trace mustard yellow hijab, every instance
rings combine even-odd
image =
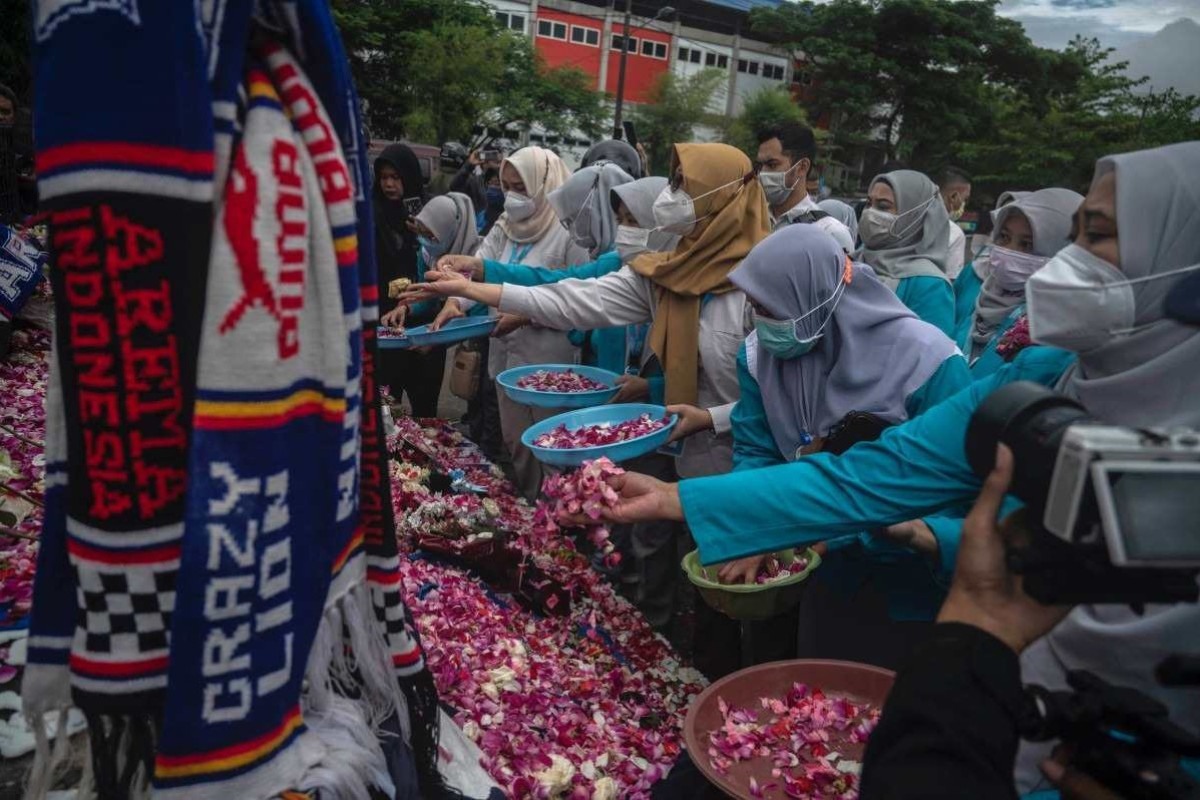
[[[696,404],[699,360],[699,323],[701,300],[705,294],[719,294],[735,289],[727,277],[757,243],[771,232],[767,201],[747,156],[729,144],[675,144],[671,172],[682,169],[682,188],[694,201],[696,217],[701,220],[694,232],[680,241],[674,252],[644,254],[630,263],[631,270],[653,281],[660,289],[657,309],[648,342],[664,368],[666,402]]]

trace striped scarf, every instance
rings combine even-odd
[[[248,58],[250,3],[221,3],[222,17],[197,19],[201,5],[58,2],[39,3],[35,23],[39,126],[39,181],[51,227],[58,326],[48,405],[47,502],[24,693],[28,718],[75,703],[88,717],[95,787],[102,796],[121,796],[152,781],[162,797],[268,797],[291,788],[353,797],[392,787],[376,734],[391,718],[412,738],[425,784],[436,789],[437,699],[399,583],[373,365],[376,304],[366,173],[356,99],[328,9],[316,1],[260,4],[261,23]],[[43,793],[66,748],[62,738],[52,754],[41,733],[29,794]],[[109,97],[94,86],[125,87],[136,74],[142,93],[90,115],[65,112]],[[110,74],[84,90],[65,67],[86,59],[88,69]],[[152,70],[144,61],[169,50]],[[300,64],[322,80],[311,85]]]

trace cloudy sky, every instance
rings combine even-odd
[[[1022,22],[1034,43],[1045,47],[1062,48],[1077,33],[1097,37],[1104,46],[1119,48],[1156,32],[1168,24],[1180,18],[1200,19],[1200,0],[1002,0],[1001,13]]]

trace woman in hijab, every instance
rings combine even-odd
[[[958,325],[957,343],[967,357],[974,379],[990,374],[1005,362],[1004,357],[997,353],[997,344],[1025,313],[1025,282],[1055,254],[1068,244],[1074,215],[1084,197],[1068,189],[1049,188],[1028,194],[1003,207],[996,213],[993,240],[989,256],[989,274],[981,287],[972,316]]]
[[[990,393],[1012,381],[1032,380],[1076,398],[1102,423],[1135,427],[1200,427],[1200,330],[1166,318],[1163,299],[1180,282],[1200,270],[1200,201],[1192,176],[1200,173],[1200,141],[1101,158],[1091,187],[1077,216],[1078,237],[1028,280],[1026,290],[1031,336],[1046,347],[1027,348],[1013,361],[916,418],[884,432],[878,441],[859,444],[838,458],[817,454],[784,466],[669,485],[627,472],[615,485],[622,498],[605,517],[623,522],[662,518],[686,520],[706,564],[796,546],[908,519],[972,500],[982,484],[967,462],[962,444],[972,414]],[[1061,690],[1069,669],[1086,669],[1111,682],[1132,687],[1156,697],[1172,710],[1172,722],[1186,729],[1200,729],[1200,697],[1193,690],[1161,687],[1152,679],[1156,661],[1200,630],[1200,606],[1150,606],[1141,617],[1124,606],[1081,606],[1022,655],[1023,681]],[[1025,745],[1018,766],[1018,790],[1027,791],[1037,781],[1037,764],[1049,746]],[[957,555],[957,541],[939,539],[931,556],[949,572]]]
[[[992,240],[990,235],[986,243],[977,251],[969,264],[959,274],[954,282],[956,331],[974,314],[976,301],[983,284],[990,271],[990,253]],[[1030,192],[1009,190],[1001,193],[991,214],[992,235],[998,232],[996,221],[997,214],[1002,207],[1031,193]]]
[[[424,270],[420,257],[420,246],[410,206],[422,206],[426,198],[419,162],[410,148],[403,144],[392,144],[375,161],[373,199],[376,224],[375,233],[382,325],[396,326],[425,324],[433,318],[436,309],[428,304],[410,313],[389,296],[388,283],[403,277],[414,282],[422,280]],[[407,395],[413,416],[435,418],[445,362],[445,347],[425,351],[388,349],[380,352],[379,383],[390,387],[397,402]]]
[[[770,224],[764,196],[745,154],[724,144],[677,144],[673,154],[673,179],[652,205],[658,229],[682,237],[671,253],[646,253],[634,259],[628,267],[594,280],[568,280],[539,287],[477,284],[456,273],[431,274],[428,290],[478,301],[559,329],[586,329],[651,322],[645,359],[653,357],[665,377],[665,402],[699,407],[695,415],[682,419],[677,427],[678,438],[689,437],[679,460],[681,474],[712,474],[728,470],[733,460],[728,416],[737,397],[735,356],[751,326],[748,306],[742,293],[728,281],[729,273],[769,231]]]
[[[950,220],[936,185],[924,174],[910,170],[898,170],[875,177],[869,189],[868,203],[859,220],[859,234],[864,245],[859,258],[874,269],[878,278],[921,318],[953,338],[955,301],[952,286],[945,272],[947,263]]]
[[[461,260],[473,264],[489,263],[538,267],[554,270],[586,261],[586,252],[575,244],[571,235],[558,217],[548,197],[566,182],[569,174],[559,157],[549,150],[532,146],[517,150],[501,163],[501,180],[506,193],[505,210],[476,253],[477,258]],[[511,367],[542,363],[575,363],[579,356],[578,348],[565,333],[530,323],[526,316],[503,314],[490,346],[488,373],[490,379]],[[534,498],[542,485],[541,465],[520,442],[521,433],[532,424],[554,414],[554,410],[534,408],[515,403],[503,393],[497,393],[503,439],[512,458],[517,486],[528,498]],[[470,309],[473,304],[450,300],[438,315],[435,326]],[[459,263],[460,259],[448,255],[442,259],[442,265]]]

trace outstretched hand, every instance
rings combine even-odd
[[[452,300],[448,300],[443,306],[435,318],[429,325],[429,331],[435,332],[441,329],[445,324],[454,319],[465,316],[464,312],[460,309],[456,301]]]
[[[602,518],[609,522],[621,524],[654,520],[684,521],[678,490],[678,484],[665,482],[644,474],[633,472],[626,472],[609,478],[609,485],[618,493],[618,500],[610,507],[602,509]]]
[[[469,279],[478,281],[482,280],[484,271],[483,258],[476,256],[457,254],[447,254],[438,259],[435,269],[439,272],[456,272],[466,275]]]

